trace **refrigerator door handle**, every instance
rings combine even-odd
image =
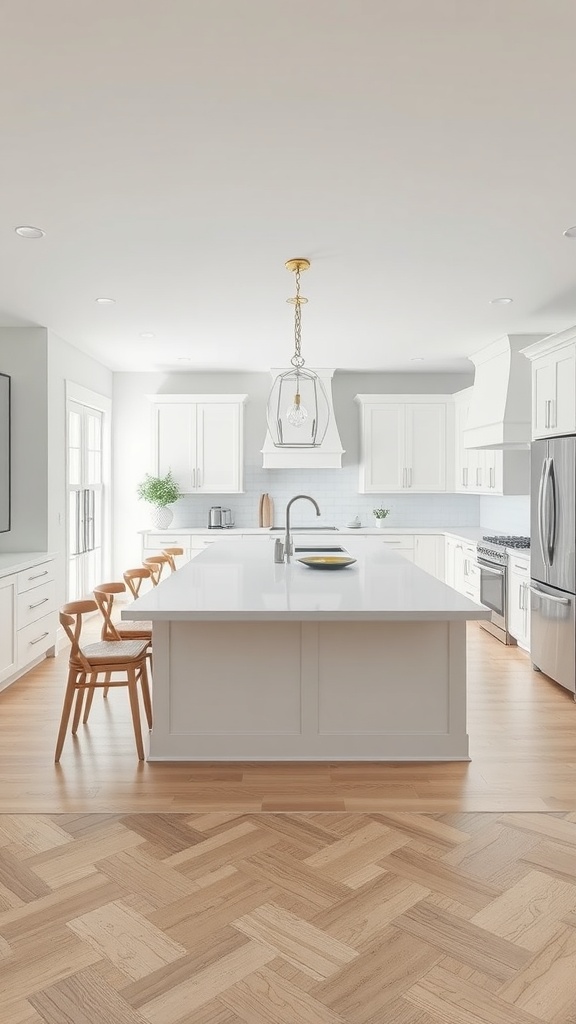
[[[531,593],[535,594],[539,597],[551,602],[562,605],[567,606],[571,604],[570,598],[559,598],[552,595],[548,594],[537,587],[531,585],[530,588]]]
[[[556,488],[555,483],[554,460],[550,457],[548,471],[545,482],[545,488],[544,501],[547,512],[546,517],[546,540],[549,566],[552,566],[554,560],[557,526]],[[551,504],[552,514],[548,523],[548,510]],[[551,503],[548,501],[551,496]]]
[[[539,484],[538,499],[538,538],[543,562],[545,567],[548,567],[548,564],[544,542],[544,502],[545,480],[546,476],[548,459],[545,459],[542,466],[542,470]]]

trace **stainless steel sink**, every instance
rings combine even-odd
[[[304,547],[295,546],[294,553],[313,552],[345,553],[345,549],[339,546],[333,545],[325,545],[320,544],[313,546],[302,546]]]
[[[316,532],[320,531],[321,532],[333,531],[338,532],[339,528],[334,526],[311,526],[309,527],[291,527],[289,532],[294,533],[298,532],[303,533]],[[273,532],[280,532],[285,533],[285,527],[281,526],[275,526],[268,528]]]

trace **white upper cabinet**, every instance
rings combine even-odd
[[[153,411],[153,472],[162,477],[170,470],[183,493],[238,493],[243,491],[243,414],[245,395],[155,395],[149,396]]]
[[[360,493],[425,492],[446,491],[446,458],[447,410],[448,396],[358,395],[356,399],[361,408],[361,456],[359,489]]]
[[[465,447],[465,435],[468,411],[472,388],[468,388],[454,395],[455,421],[455,491],[462,493],[472,493],[488,495],[526,495],[530,493],[530,454],[528,449],[473,449]]]
[[[569,330],[549,337],[523,350],[524,354],[532,361],[532,437],[537,438],[572,433],[576,433],[576,327]]]

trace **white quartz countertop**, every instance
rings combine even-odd
[[[491,618],[489,610],[471,601],[375,541],[356,542],[352,535],[342,545],[357,562],[345,569],[333,570],[311,569],[297,561],[297,553],[290,565],[273,563],[273,544],[264,545],[256,538],[247,537],[240,546],[231,539],[211,546],[122,611],[122,619],[167,621],[332,620],[359,621],[474,620]],[[337,543],[338,534],[331,533],[330,540]]]
[[[0,553],[0,578],[22,571],[46,561],[52,561],[55,557],[54,553],[44,552],[15,552],[13,553]]]
[[[325,527],[317,528],[313,521],[309,524],[293,523],[294,528],[299,532],[312,532],[321,536],[327,535],[334,536],[338,534],[381,537],[399,535],[447,535],[459,537],[474,543],[479,540],[488,532],[487,528],[473,527],[446,528],[442,527],[389,527],[379,528],[371,525],[359,528],[351,528],[339,525],[336,530]],[[211,529],[204,527],[175,527],[170,530],[160,530],[153,528],[139,530],[139,534],[153,534],[159,538],[180,535],[216,537],[221,538],[239,536],[267,536],[282,535],[282,529],[239,527],[223,529]]]

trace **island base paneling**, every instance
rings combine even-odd
[[[331,621],[153,622],[154,666],[154,727],[149,740],[149,760],[460,760],[468,760],[465,693],[466,657],[464,621],[418,621],[330,622]]]

